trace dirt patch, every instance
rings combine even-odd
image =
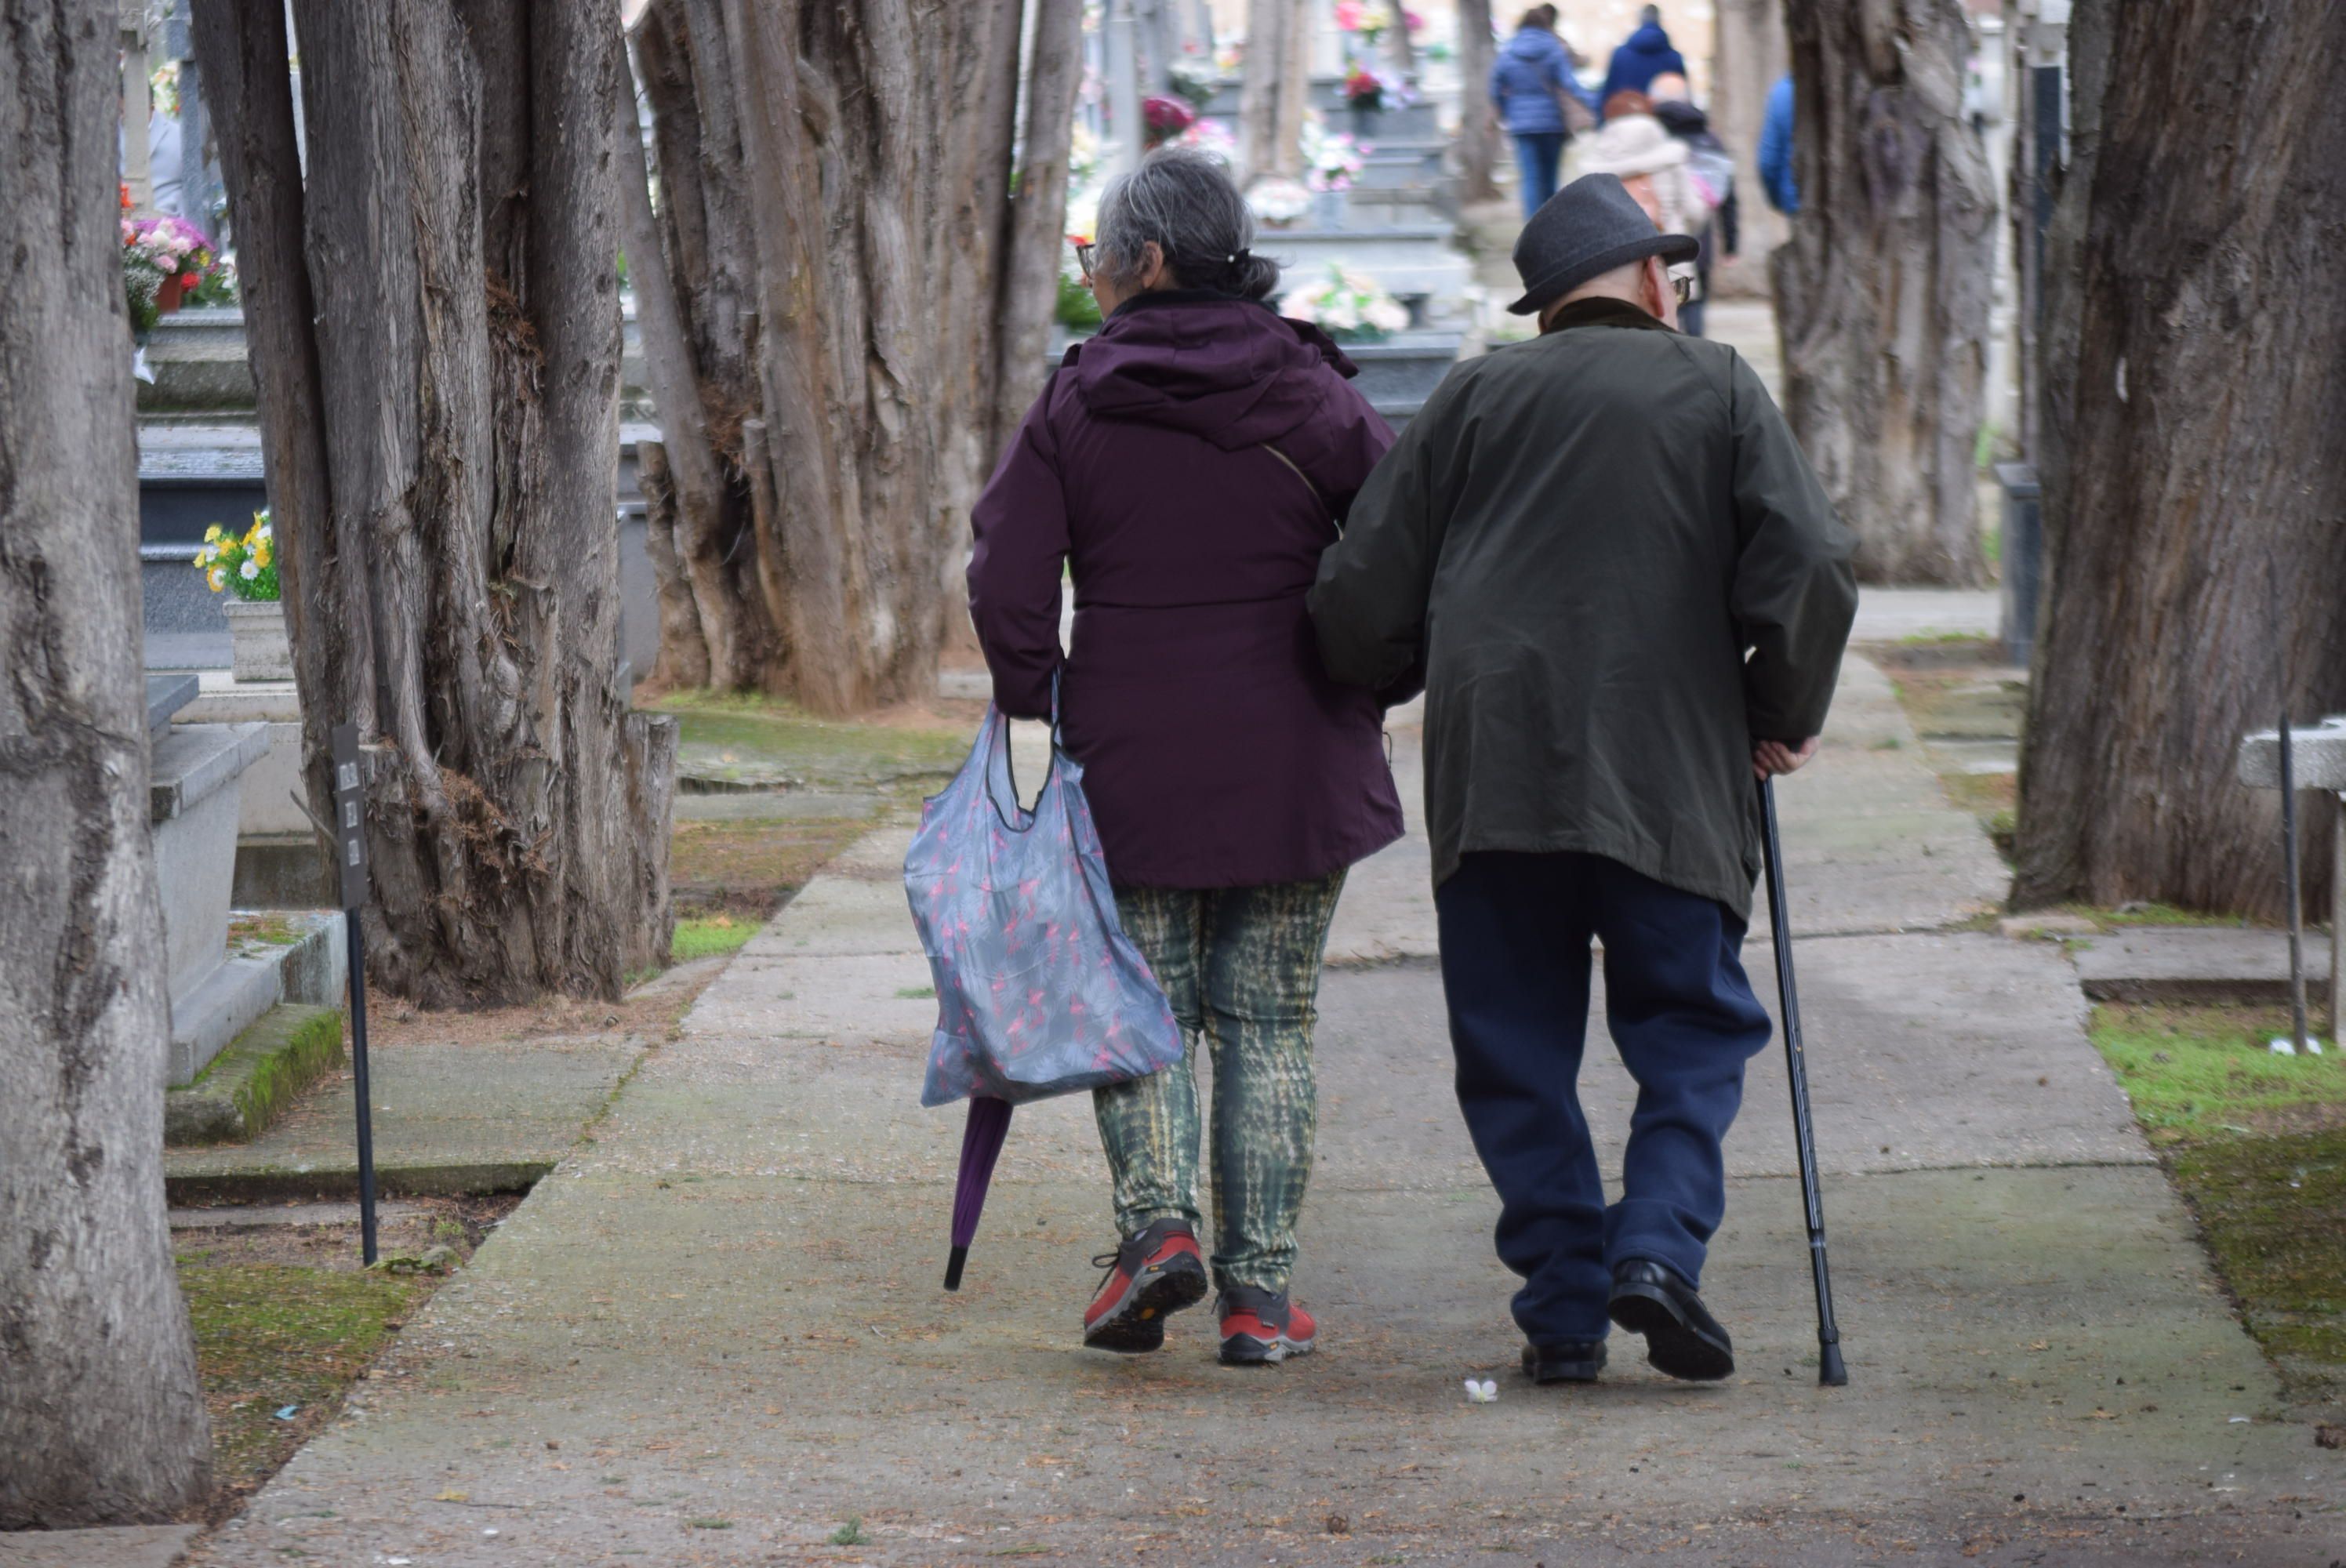
[[[199,1375],[213,1428],[213,1491],[203,1517],[215,1525],[235,1513],[305,1441],[334,1418],[351,1385],[364,1377],[390,1339],[444,1282],[444,1274],[363,1268],[356,1221],[347,1224],[243,1225],[174,1232],[179,1278],[195,1330]],[[462,1263],[520,1201],[518,1197],[419,1200],[381,1227],[380,1252],[384,1258],[421,1257],[434,1247],[447,1248],[447,1268]]]
[[[760,921],[770,916],[782,901],[872,825],[854,817],[805,819],[678,821],[671,830],[670,879],[678,921],[722,915],[746,916]]]

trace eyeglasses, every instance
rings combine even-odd
[[[1096,244],[1089,241],[1076,241],[1074,245],[1077,263],[1085,281],[1088,284],[1094,278],[1094,264],[1096,249]]]
[[[1676,301],[1680,307],[1692,302],[1697,279],[1692,273],[1674,273],[1669,277],[1674,290]]]

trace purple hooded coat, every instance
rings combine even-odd
[[[1353,496],[1393,439],[1390,428],[1347,381],[1355,368],[1318,329],[1225,295],[1159,291],[1127,301],[1090,341],[1075,346],[1025,419],[973,514],[975,545],[968,571],[971,609],[1002,711],[1017,718],[1048,717],[1053,673],[1061,670],[1064,743],[1079,761],[1111,878],[1120,885],[1204,889],[1319,879],[1357,861],[1401,836],[1402,817],[1383,748],[1378,697],[1331,682],[1321,669],[1304,596]],[[1063,562],[1076,595],[1072,647],[1063,655],[1059,636]]]

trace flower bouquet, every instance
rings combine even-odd
[[[1384,83],[1378,74],[1365,66],[1355,66],[1344,79],[1343,89],[1348,106],[1356,112],[1375,112],[1383,107]]]
[[[231,275],[199,231],[180,219],[167,215],[143,220],[125,216],[120,221],[124,290],[134,329],[142,339],[164,314],[171,313],[192,298],[232,299]]]
[[[194,562],[213,592],[226,592],[241,600],[251,602],[274,602],[280,598],[280,581],[275,557],[270,511],[256,512],[252,524],[241,536],[231,535],[217,524],[209,527]]]
[[[1306,165],[1306,181],[1311,190],[1322,192],[1349,190],[1364,167],[1364,148],[1353,136],[1344,133],[1329,133],[1315,117],[1305,121],[1301,136],[1301,147]]]
[[[1189,105],[1178,97],[1152,96],[1142,100],[1143,117],[1146,127],[1144,148],[1151,150],[1187,131],[1198,117]]]
[[[1376,341],[1409,327],[1409,311],[1373,279],[1331,263],[1322,280],[1303,285],[1284,296],[1280,302],[1280,314],[1312,322],[1338,341]]]
[[[1178,137],[1181,145],[1193,148],[1221,162],[1227,169],[1235,164],[1237,152],[1236,137],[1226,122],[1212,117],[1200,117]]]
[[[1246,201],[1258,220],[1271,228],[1285,228],[1312,211],[1312,193],[1296,180],[1270,175],[1254,182],[1246,192]]]

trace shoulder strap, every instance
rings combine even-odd
[[[1340,540],[1343,535],[1343,525],[1315,484],[1299,465],[1274,443],[1266,442],[1261,443],[1261,448],[1271,454],[1296,474],[1320,504]]]

